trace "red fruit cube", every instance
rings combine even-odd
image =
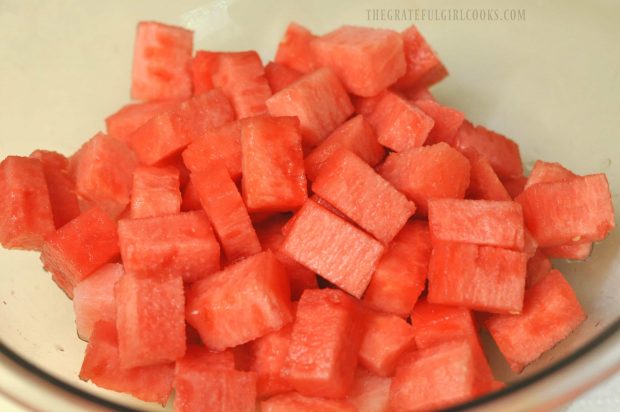
[[[525,190],[517,199],[522,206],[526,226],[541,247],[576,244],[603,240],[615,226],[614,213],[608,182],[605,174],[597,174],[551,183],[542,183],[534,185]]]
[[[434,120],[423,111],[412,103],[392,92],[387,92],[378,103],[368,118],[369,123],[374,127],[378,138],[378,142],[390,149],[397,152],[405,152],[424,144],[434,126]]]
[[[414,335],[414,331],[409,323],[403,319],[395,315],[366,310],[364,313],[364,332],[359,351],[359,362],[361,366],[378,375],[383,376],[391,376],[395,371],[397,360],[404,352],[412,347]]]
[[[500,248],[465,243],[447,242],[435,242],[429,266],[429,287],[428,298],[429,302],[465,307],[486,312],[505,313],[520,313],[522,308],[525,285],[527,256],[523,253]]]
[[[263,336],[250,343],[251,360],[250,369],[257,373],[257,393],[259,398],[268,398],[275,395],[288,392],[293,389],[282,373],[286,360],[291,339],[292,324],[288,324],[281,329]]]
[[[177,99],[171,99],[169,100],[161,100],[146,102],[129,104],[124,106],[116,112],[105,119],[107,134],[113,137],[124,141],[128,143],[130,135],[141,126],[151,119],[159,114],[173,110],[180,104],[181,100]]]
[[[585,320],[586,316],[571,287],[559,271],[553,270],[526,291],[522,313],[515,315],[496,315],[486,320],[485,324],[500,350],[507,360],[512,370],[518,373],[526,366],[565,338]]]
[[[116,263],[111,263],[104,265],[90,276],[77,284],[74,289],[73,307],[75,314],[76,324],[78,335],[82,340],[88,341],[92,333],[95,323],[99,321],[115,322],[116,318],[116,304],[114,294],[114,286],[124,273],[123,265]]]
[[[135,157],[131,150],[121,141],[99,133],[83,145],[77,154],[74,169],[74,175],[77,193],[112,216],[116,217],[129,205],[133,178],[133,172],[137,164]]]
[[[84,359],[79,375],[82,380],[86,381],[90,380],[99,387],[130,394],[139,399],[149,402],[156,402],[162,405],[166,404],[172,389],[174,374],[174,367],[173,363],[126,369],[121,367],[120,361],[116,326],[111,322],[100,321],[95,324],[92,335],[87,347]]]
[[[552,265],[551,262],[545,254],[539,249],[527,262],[526,290],[528,289],[549,273],[552,269]]]
[[[362,228],[384,243],[389,243],[403,227],[409,218],[415,211],[415,204],[409,200],[378,174],[363,160],[348,150],[344,149],[333,155],[324,165],[311,187],[314,192],[339,210]]]
[[[444,143],[413,149],[406,153],[392,153],[380,167],[379,171],[381,175],[416,204],[418,212],[422,215],[426,215],[428,209],[427,204],[430,199],[449,198],[463,198],[470,183],[470,164],[467,158],[451,147]]]
[[[288,26],[284,36],[278,46],[275,58],[275,62],[289,67],[301,73],[308,73],[316,70],[319,66],[310,46],[311,42],[316,38],[308,29],[292,21]]]
[[[513,200],[523,191],[527,181],[527,177],[521,176],[520,177],[511,179],[506,179],[502,180],[502,182]]]
[[[353,383],[363,328],[360,322],[360,310],[356,301],[342,291],[334,289],[310,289],[303,292],[297,308],[297,314],[293,327],[284,373],[291,385],[302,395],[330,398],[342,398],[347,394]]]
[[[345,401],[311,397],[307,397],[295,392],[289,392],[289,393],[278,395],[261,402],[260,407],[261,412],[314,412],[318,411],[325,412],[357,412],[357,409],[351,404]]]
[[[445,106],[443,106],[426,96],[415,96],[419,98],[422,97],[422,100],[415,100],[415,105],[423,111],[427,115],[433,119],[434,125],[429,134],[425,144],[433,144],[443,142],[453,145],[456,134],[463,123],[464,119],[464,114],[458,110]]]
[[[387,95],[393,93],[392,91],[386,89],[374,96],[366,97],[355,96],[351,96],[352,102],[355,109],[355,113],[364,115],[367,119],[370,116],[377,106],[380,101]]]
[[[323,166],[335,152],[341,149],[348,149],[362,159],[371,166],[375,166],[385,157],[385,149],[378,142],[372,126],[366,121],[362,115],[357,115],[340,126],[333,132],[317,147],[305,158],[305,165],[306,177],[313,182]]]
[[[429,100],[435,102],[437,102],[435,98],[429,90],[428,88],[415,88],[413,89],[409,89],[402,91],[407,98],[417,104],[418,102],[423,101]],[[437,111],[440,113],[445,113],[446,115],[451,112],[452,116],[446,117],[446,125],[448,124],[447,120],[448,118],[456,120],[460,117],[456,112],[452,112],[453,108],[448,111],[443,109],[449,109],[445,106],[440,110]],[[460,120],[459,123],[463,123]],[[453,122],[448,122],[451,124]]]
[[[186,348],[184,313],[184,297],[183,282],[181,276],[155,276],[147,278],[137,276],[129,272],[124,274],[115,286],[115,296],[117,308],[116,317],[116,324],[118,335],[120,362],[124,369],[173,362],[184,355]]]
[[[142,22],[138,24],[134,52],[131,92],[131,98],[138,100],[155,100],[177,98],[186,98],[190,96],[192,91],[190,68],[193,46],[193,32],[179,27],[170,26],[155,22]]]
[[[576,244],[571,244],[547,247],[541,250],[550,258],[557,259],[586,260],[591,254],[593,246],[592,242],[586,243]]]
[[[12,249],[39,250],[42,246],[44,238],[55,230],[54,217],[42,162],[38,159],[14,156],[9,156],[0,163],[0,218],[2,222],[0,226],[0,241],[5,248]]]
[[[183,192],[182,198],[181,211],[187,211],[202,210],[202,206],[200,200],[197,190],[190,180],[186,186]]]
[[[196,95],[206,92],[214,88],[212,76],[216,73],[218,66],[219,58],[222,53],[201,50],[196,52],[191,62],[192,83],[193,87],[193,94]]]
[[[316,146],[321,142],[353,113],[353,107],[346,91],[334,73],[329,68],[322,68],[300,78],[295,82],[275,94],[266,101],[269,112],[272,116],[297,116],[300,121],[302,135],[304,144],[308,146]]]
[[[134,172],[131,199],[131,217],[135,219],[138,218],[144,218],[172,214],[177,214],[180,212],[181,200],[179,177],[179,170],[173,167],[164,167],[162,168],[143,166],[137,168]]]
[[[191,286],[187,294],[186,319],[199,333],[206,346],[215,350],[221,350],[245,343],[281,328],[292,320],[290,294],[287,276],[282,266],[269,250],[238,262],[217,273],[195,283]]]
[[[473,199],[510,201],[512,198],[486,158],[475,151],[464,152],[470,161],[471,168],[470,171],[470,185],[468,189],[467,196]]]
[[[94,207],[68,223],[47,237],[42,248],[41,259],[46,270],[53,274],[54,279],[69,297],[73,297],[73,287],[103,265],[118,257],[119,253],[117,225],[107,214],[98,208]]]
[[[55,169],[64,171],[68,171],[70,163],[68,158],[62,154],[54,151],[52,151],[37,149],[31,153],[30,157],[38,159],[42,162],[44,166]]]
[[[353,386],[347,397],[347,401],[355,407],[357,412],[390,412],[389,395],[392,379],[388,377],[383,377],[375,375],[361,368],[357,369]]]
[[[309,199],[296,215],[287,232],[282,247],[282,251],[298,262],[313,270],[323,277],[359,299],[366,289],[378,261],[384,251],[384,247],[370,236]]]
[[[184,382],[187,377],[186,373],[197,372],[204,370],[220,369],[235,370],[235,358],[232,350],[227,350],[218,352],[212,351],[201,345],[195,344],[188,344],[184,356],[176,361],[175,370],[175,383],[178,383],[178,378],[183,378]]]
[[[220,264],[220,248],[207,217],[202,210],[184,213],[140,219],[120,219],[118,229],[120,249],[124,264],[127,271],[146,277],[168,275],[182,277],[185,282],[189,283],[193,282],[219,270]]]
[[[414,25],[400,34],[402,35],[406,66],[405,74],[396,82],[396,87],[403,89],[416,89],[428,87],[438,82],[447,76],[448,72],[436,54]]]
[[[241,123],[242,175],[243,173],[242,187],[243,199],[249,211],[254,212],[281,212],[298,209],[307,200],[307,183],[305,178],[301,136],[299,130],[299,120],[294,117],[277,117],[261,116],[244,119]]]
[[[276,62],[269,62],[265,68],[265,76],[273,93],[276,93],[291,84],[303,75],[302,73],[287,66]]]
[[[408,317],[415,303],[425,288],[429,262],[432,248],[428,224],[422,221],[414,221],[406,224],[390,244],[378,264],[363,298],[366,305],[376,310],[394,314],[404,318]]]
[[[551,163],[537,160],[534,165],[525,185],[524,190],[538,183],[548,183],[571,179],[579,176],[557,163]]]
[[[517,202],[507,201],[468,200],[458,199],[437,199],[429,201],[429,225],[433,241],[461,242],[501,247],[520,251],[524,249],[523,211]]]
[[[263,65],[259,55],[254,51],[246,51],[244,52],[233,52],[221,53],[218,58],[217,70],[213,76],[213,82],[214,86],[221,89],[231,102],[238,119],[266,114],[268,110],[264,102],[273,94],[265,77]]]
[[[202,172],[192,173],[192,183],[197,190],[203,207],[213,226],[228,260],[232,261],[253,255],[261,251],[261,246],[240,193],[222,163],[214,162],[211,170]]]
[[[403,50],[403,40],[399,34],[391,30],[362,27],[347,26],[345,25],[312,41],[311,47],[320,65],[330,67],[341,80],[349,92],[359,96],[373,96],[394,83],[406,72],[405,56]]]

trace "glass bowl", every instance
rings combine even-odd
[[[401,29],[416,23],[452,73],[432,91],[441,102],[464,111],[469,119],[497,130],[520,142],[526,166],[536,159],[560,162],[580,174],[604,172],[608,175],[615,207],[619,211],[620,143],[617,137],[617,115],[620,111],[620,55],[617,51],[619,3],[608,1],[578,2],[555,2],[439,1],[317,1],[309,2],[230,0],[171,2],[166,1],[44,2],[5,0],[0,3],[0,86],[4,103],[0,112],[0,158],[12,154],[27,155],[39,147],[72,154],[82,142],[104,127],[102,120],[128,101],[134,30],[138,20],[156,20],[195,29],[197,49],[232,50],[257,49],[266,63],[271,58],[288,22],[294,19],[320,34],[345,23]],[[81,381],[77,377],[86,344],[76,336],[71,303],[42,270],[37,253],[1,250],[0,261],[0,393],[27,408],[38,410],[155,410],[159,408]],[[542,410],[561,405],[620,369],[620,229],[598,246],[586,263],[555,262],[573,286],[589,316],[586,322],[571,336],[517,376],[512,375],[490,339],[484,338],[496,376],[511,383],[504,389],[454,409],[501,410]]]

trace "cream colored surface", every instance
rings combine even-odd
[[[618,51],[620,3],[613,1],[470,1],[315,1],[311,2],[231,0],[203,1],[64,1],[0,0],[0,158],[10,154],[27,155],[37,147],[71,153],[104,126],[102,119],[128,101],[134,28],[138,20],[157,20],[195,29],[197,48],[221,50],[257,49],[266,61],[271,58],[288,21],[297,20],[319,34],[344,23],[402,29],[415,22],[437,50],[452,75],[433,91],[441,102],[463,110],[472,121],[482,123],[519,141],[526,163],[538,158],[560,162],[579,173],[607,172],[617,211],[620,182],[620,149],[617,121],[620,110],[620,55]],[[85,345],[76,337],[71,305],[42,269],[35,253],[0,251],[0,338],[22,356],[56,376],[84,390],[133,406],[145,405],[124,396],[104,391],[76,379]],[[589,340],[620,314],[620,229],[603,244],[597,246],[588,263],[561,264],[591,317],[577,333],[529,370],[541,369]],[[525,22],[440,21],[367,21],[368,8],[470,8],[525,9]],[[80,410],[84,406],[1,359],[0,388],[39,410]],[[553,391],[542,390],[527,397],[542,406],[557,406],[546,398],[580,387],[598,375],[599,370],[620,362],[620,355],[609,349],[595,355],[601,362],[587,362],[572,372],[555,376]],[[570,411],[589,410],[592,405],[580,399]],[[494,361],[501,376],[512,379],[497,356]],[[517,398],[509,406],[517,410],[529,403]]]

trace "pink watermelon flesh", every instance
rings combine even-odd
[[[105,119],[107,134],[113,137],[127,142],[132,133],[151,119],[159,114],[173,110],[181,101],[180,99],[172,99],[168,100],[158,100],[147,102],[129,104],[124,106],[116,112]]]
[[[392,379],[388,377],[383,377],[375,375],[362,368],[358,368],[356,372],[354,383],[347,397],[347,401],[355,407],[357,412],[391,412],[389,397],[390,388]]]
[[[195,54],[191,62],[193,93],[195,95],[201,94],[213,89],[214,87],[212,78],[218,67],[220,52],[214,52],[199,50]]]
[[[353,412],[358,410],[353,405],[346,401],[311,397],[304,396],[296,392],[289,392],[289,393],[278,395],[261,402],[260,407],[261,412],[313,412],[317,411],[328,412]]]
[[[302,73],[284,65],[276,62],[269,62],[265,68],[265,76],[271,89],[272,93],[276,93],[291,84],[303,75]]]
[[[308,73],[320,68],[310,46],[312,40],[316,38],[309,30],[295,22],[291,22],[288,26],[283,38],[279,44],[275,57],[275,61],[280,64],[287,66],[301,73]]]
[[[179,213],[181,205],[181,194],[179,188],[180,186],[178,169],[171,167],[160,168],[143,166],[137,168],[134,172],[131,199],[131,218],[142,218],[173,214]]]
[[[423,111],[427,115],[433,119],[434,124],[426,140],[426,144],[433,144],[443,142],[453,145],[455,137],[464,120],[464,114],[458,110],[445,106],[443,106],[431,99],[426,95],[420,95],[418,94],[414,100],[415,105]]]

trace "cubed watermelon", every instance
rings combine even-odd
[[[220,350],[242,344],[279,329],[292,320],[290,294],[287,276],[282,266],[269,250],[255,255],[230,266],[223,270],[193,284],[187,293],[186,319],[199,333],[206,346],[212,349]]]
[[[300,263],[313,270],[323,277],[354,296],[360,298],[368,285],[377,263],[384,250],[382,244],[368,235],[309,199],[295,217],[285,236],[282,246],[282,251]]]
[[[476,151],[470,151],[464,153],[470,161],[471,168],[470,171],[470,185],[467,192],[467,197],[472,199],[510,201],[512,198],[499,178],[493,169],[487,158],[481,155]]]
[[[505,313],[520,313],[522,308],[525,285],[527,256],[523,253],[500,248],[466,243],[446,242],[435,242],[429,266],[428,283],[428,302],[465,307],[486,312]]]
[[[300,121],[302,135],[304,144],[311,147],[319,144],[353,113],[353,107],[346,91],[334,73],[329,68],[322,68],[300,78],[295,82],[275,94],[266,101],[269,112],[272,116],[297,116]]]
[[[485,324],[500,350],[507,360],[512,370],[518,373],[526,366],[566,337],[585,320],[586,316],[571,287],[559,271],[553,270],[526,291],[522,313],[517,315],[499,315],[489,318]]]
[[[144,218],[179,213],[182,200],[180,190],[179,173],[178,169],[171,167],[158,168],[156,167],[142,166],[135,169],[133,179],[133,184],[131,196],[131,218]]]
[[[434,102],[438,102],[437,101],[428,88],[415,88],[399,91],[406,97],[410,100],[417,104],[420,101],[424,101],[429,100]],[[438,111],[441,113],[445,113],[446,114],[451,113],[450,117],[446,117],[446,121],[449,118],[453,120],[458,120],[458,124],[463,122],[457,119],[460,117],[457,113],[445,111],[443,109]],[[448,124],[454,124],[451,122],[446,122],[446,126]],[[444,106],[444,108],[448,108]]]
[[[455,137],[464,120],[464,114],[453,108],[441,105],[425,95],[416,95],[417,100],[414,100],[416,106],[422,110],[425,114],[433,119],[434,125],[429,134],[426,140],[425,144],[433,144],[441,142],[445,142],[451,145],[454,144]]]
[[[43,163],[39,159],[14,156],[9,156],[0,163],[0,218],[2,222],[0,226],[0,241],[5,248],[13,249],[40,250],[43,244],[44,238],[55,230],[54,217],[44,171]]]
[[[346,401],[320,398],[308,397],[295,392],[289,392],[289,393],[278,395],[261,402],[260,407],[261,412],[314,412],[318,411],[325,412],[356,412],[357,410],[354,406]]]
[[[254,212],[282,212],[298,209],[307,200],[307,183],[305,178],[301,136],[299,129],[299,120],[294,117],[279,117],[259,116],[241,120],[242,184],[243,199],[249,211]]]
[[[213,226],[228,260],[232,261],[252,255],[261,251],[261,246],[240,193],[227,171],[223,163],[214,161],[212,170],[192,173],[192,183],[197,190],[203,207]]]
[[[116,324],[118,336],[120,363],[123,369],[161,364],[175,361],[184,355],[186,347],[184,312],[184,298],[183,281],[181,276],[153,276],[146,279],[129,272],[124,274],[115,286],[116,312]]]
[[[343,398],[349,391],[353,382],[363,330],[360,320],[360,308],[355,300],[340,290],[334,289],[308,289],[303,293],[298,305],[296,318],[294,322],[284,373],[291,385],[302,395],[330,398]]]
[[[119,353],[117,333],[115,324],[111,322],[100,321],[95,324],[92,335],[87,347],[84,359],[79,375],[82,380],[86,381],[90,380],[99,387],[130,394],[139,399],[149,402],[156,402],[162,405],[166,404],[172,390],[174,375],[174,367],[173,363],[126,369],[121,367]]]
[[[392,378],[387,377],[383,377],[375,375],[359,367],[356,373],[354,383],[347,397],[347,401],[355,407],[357,412],[390,412],[389,395]]]
[[[358,115],[344,123],[335,130],[317,147],[305,158],[305,166],[306,176],[309,180],[314,181],[322,167],[333,154],[340,149],[348,149],[362,159],[371,166],[375,166],[385,157],[385,149],[378,142],[372,126],[366,121],[362,115]]]
[[[404,98],[392,92],[388,92],[382,98],[368,117],[368,121],[375,129],[378,138],[378,142],[390,149],[397,152],[405,152],[424,144],[434,126],[434,120],[418,107]]]
[[[515,199],[518,195],[522,193],[526,184],[527,179],[524,175],[519,177],[510,179],[506,179],[502,180],[502,184],[503,183],[507,191],[510,195],[512,199]]]
[[[428,210],[428,203],[429,199],[452,198],[463,198],[470,183],[470,164],[466,157],[445,143],[439,143],[435,145],[412,149],[406,153],[392,153],[379,168],[380,174],[400,191],[404,193],[407,197],[415,202],[419,214],[426,215]]]
[[[311,47],[320,65],[330,67],[341,80],[349,92],[359,96],[373,96],[394,83],[406,72],[405,56],[403,50],[403,40],[400,35],[392,30],[350,26],[345,25],[312,41]]]
[[[115,322],[116,318],[116,306],[114,294],[114,286],[124,273],[123,265],[117,263],[110,263],[104,265],[87,278],[77,284],[74,289],[73,307],[74,309],[78,336],[83,340],[88,341],[92,333],[95,323],[99,321]]]
[[[588,243],[572,244],[553,246],[547,247],[542,249],[545,254],[550,258],[557,259],[585,260],[590,256],[593,248],[592,242],[586,242]]]
[[[41,259],[46,270],[52,273],[54,279],[69,297],[73,297],[73,289],[77,283],[86,278],[103,265],[118,257],[119,253],[117,225],[107,214],[94,206],[47,237],[42,248]]]
[[[193,88],[193,94],[196,95],[206,92],[214,88],[213,81],[213,76],[216,72],[218,67],[220,52],[215,52],[200,50],[195,53],[191,63],[192,82]]]
[[[297,23],[291,22],[288,26],[283,38],[279,43],[275,58],[275,62],[289,67],[301,73],[308,73],[316,70],[319,66],[310,46],[312,40],[316,38],[309,30]]]
[[[220,248],[207,217],[201,210],[170,215],[139,219],[123,219],[119,221],[118,229],[120,249],[126,270],[145,277],[169,275],[182,277],[185,282],[191,283],[219,270],[220,264]]]
[[[352,103],[355,109],[355,113],[363,115],[367,118],[367,117],[371,115],[380,101],[388,94],[393,93],[397,93],[390,90],[386,89],[374,96],[366,97],[355,96],[351,96]]]
[[[202,210],[202,206],[200,202],[199,194],[198,194],[197,190],[190,180],[186,186],[183,192],[182,198],[181,211],[187,211]]]
[[[273,93],[276,93],[291,84],[303,75],[302,73],[287,66],[276,62],[269,62],[265,68],[265,76]]]
[[[536,251],[535,255],[528,259],[527,265],[526,288],[530,288],[532,286],[545,276],[551,271],[552,267],[551,261],[540,249]]]
[[[116,112],[105,119],[107,134],[115,138],[123,140],[127,143],[129,138],[134,131],[151,119],[159,114],[173,110],[181,103],[181,99],[171,99],[167,100],[158,100],[154,101],[128,104],[124,106]]]
[[[429,262],[432,249],[428,225],[425,221],[413,221],[405,225],[392,242],[388,246],[386,251],[379,262],[363,298],[365,304],[379,311],[395,314],[404,318],[408,317],[415,303],[425,288]]]
[[[259,398],[268,398],[277,394],[289,392],[293,389],[282,373],[286,360],[291,339],[292,328],[292,324],[288,324],[278,331],[272,332],[257,339],[250,343],[251,361],[250,369],[257,373],[257,394]]]

